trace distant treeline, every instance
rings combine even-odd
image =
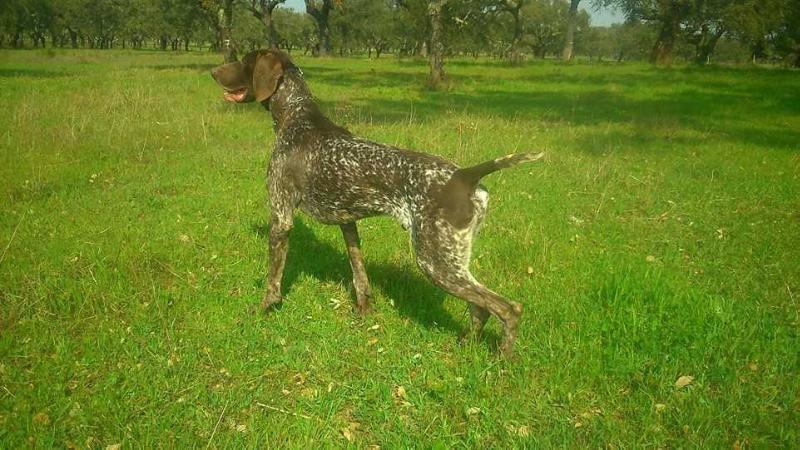
[[[697,63],[761,61],[800,67],[800,0],[583,0],[499,0],[305,0],[305,12],[286,8],[284,0],[7,0],[0,2],[0,47],[151,48],[166,50],[211,49],[233,53],[261,47],[274,47],[314,54],[379,56],[389,53],[400,56],[429,54],[491,56],[517,62],[525,58],[555,56],[569,60],[576,55],[590,59],[649,60],[654,63],[668,63],[676,59]],[[577,7],[613,7],[625,14],[626,23],[606,27],[591,26],[588,15]]]

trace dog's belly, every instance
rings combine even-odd
[[[305,194],[299,206],[306,213],[321,223],[330,224],[343,224],[369,217],[391,214],[391,210],[386,206],[392,204],[391,200],[374,192],[359,196],[354,196],[352,192],[339,194],[314,191]]]

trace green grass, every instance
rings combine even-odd
[[[283,308],[267,316],[252,313],[263,292],[267,261],[265,171],[273,138],[270,121],[259,106],[226,105],[206,70],[219,61],[218,55],[106,51],[1,51],[0,66],[0,447],[103,446],[119,443],[126,447],[242,446],[523,447],[635,447],[800,447],[800,79],[797,73],[779,70],[533,63],[514,68],[489,60],[448,62],[451,86],[444,92],[425,91],[425,64],[413,61],[297,58],[311,87],[330,116],[359,135],[471,164],[514,151],[547,151],[547,162],[489,176],[490,212],[474,251],[473,272],[483,283],[526,306],[514,359],[506,362],[495,354],[501,328],[493,319],[482,341],[459,344],[456,337],[469,323],[466,305],[433,287],[415,267],[407,237],[396,223],[383,217],[361,222],[363,247],[373,285],[375,313],[363,319],[353,314],[349,267],[339,231],[299,215],[291,237]],[[694,376],[692,385],[676,388],[677,378]]]

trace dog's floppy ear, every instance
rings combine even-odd
[[[263,102],[273,95],[278,85],[279,80],[283,73],[283,64],[279,59],[270,54],[262,54],[257,58],[253,72],[253,84],[255,99],[259,102]]]

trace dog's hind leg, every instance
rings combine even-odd
[[[489,313],[495,315],[501,322],[503,326],[503,337],[499,349],[504,356],[511,356],[516,338],[518,326],[522,311],[522,305],[509,300],[487,288],[472,278],[456,280],[446,276],[430,275],[435,284],[451,294],[467,301],[470,305],[470,310],[472,317],[472,333],[479,334],[488,318]]]
[[[522,313],[522,305],[509,300],[490,290],[474,279],[469,270],[472,230],[467,229],[461,232],[452,228],[448,229],[440,222],[436,233],[427,233],[421,228],[416,235],[415,245],[418,265],[436,285],[453,295],[467,301],[470,305],[474,332],[480,332],[490,312],[503,323],[504,330],[500,350],[505,356],[510,356],[517,334],[518,323]]]
[[[471,317],[471,328],[461,335],[462,339],[479,338],[482,334],[483,329],[487,320],[488,320],[490,313],[487,309],[480,306],[474,303],[469,303],[469,309]]]
[[[358,312],[363,315],[368,313],[371,309],[370,296],[370,287],[360,247],[360,242],[356,222],[340,225],[346,245],[353,274],[353,284],[356,296],[357,306]]]

